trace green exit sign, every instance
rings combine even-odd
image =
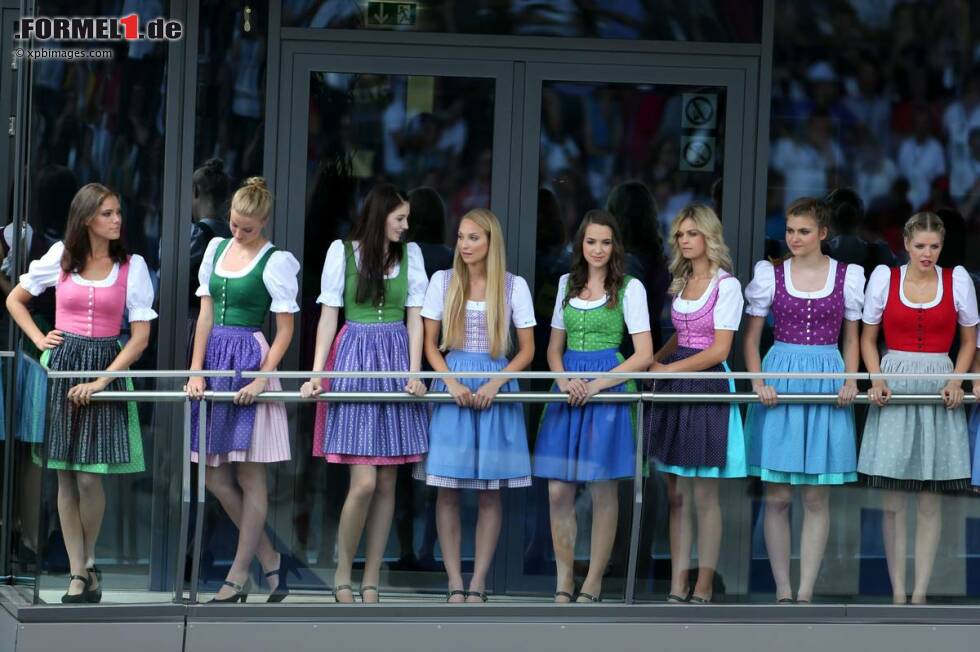
[[[416,25],[417,13],[417,3],[409,2],[369,1],[368,6],[367,25],[373,27],[387,28],[411,26]]]

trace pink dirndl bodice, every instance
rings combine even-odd
[[[112,285],[104,287],[100,286],[82,285],[75,281],[73,274],[62,272],[56,287],[56,305],[55,328],[68,333],[94,338],[115,337],[120,333],[123,315],[126,305],[129,264],[128,260],[119,265],[115,281]]]
[[[704,305],[692,313],[682,313],[672,306],[671,315],[673,324],[677,333],[677,344],[681,347],[703,350],[709,348],[714,342],[715,333],[714,314],[714,309],[718,299],[720,283],[731,275],[723,273],[718,276],[717,281]]]

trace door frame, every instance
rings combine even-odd
[[[301,264],[322,265],[322,260],[303,261],[307,189],[306,152],[309,122],[309,75],[316,71],[497,78],[495,95],[491,208],[501,219],[507,238],[509,267],[533,284],[541,95],[543,81],[599,82],[722,87],[726,93],[722,207],[726,239],[731,247],[736,275],[750,275],[753,261],[761,253],[764,222],[760,207],[765,197],[764,165],[757,165],[756,157],[760,144],[759,126],[768,124],[768,105],[760,115],[759,97],[761,46],[738,46],[724,53],[700,44],[671,44],[660,52],[628,52],[614,44],[606,51],[568,49],[568,45],[554,41],[555,48],[515,47],[513,39],[499,38],[500,47],[465,48],[448,38],[440,45],[432,35],[343,34],[335,30],[281,29],[277,69],[268,94],[291,100],[269,107],[267,116],[276,133],[266,135],[266,171],[275,190],[273,237],[279,245],[295,253]],[[524,492],[508,492],[505,517],[496,559],[487,583],[498,593],[550,591],[550,579],[524,575]],[[294,369],[299,359],[299,343],[294,341],[282,365]],[[638,520],[629,526],[632,545],[638,540]],[[745,559],[741,544],[729,552]]]
[[[749,198],[736,191],[742,187],[744,148],[750,135],[744,132],[746,95],[744,70],[660,65],[611,66],[607,65],[536,63],[526,65],[524,97],[525,106],[521,156],[525,179],[539,179],[539,143],[542,87],[545,81],[562,81],[576,83],[604,83],[723,87],[726,93],[724,157],[722,169],[725,180],[723,191],[724,234],[734,253],[740,248],[741,221],[752,218],[751,206],[744,205]],[[533,288],[534,282],[535,220],[527,219],[520,223],[518,270]],[[520,194],[520,214],[529,216],[536,215],[537,183],[524,185]]]
[[[354,56],[338,52],[329,43],[305,43],[284,47],[281,66],[282,96],[292,97],[290,105],[279,112],[279,143],[276,170],[277,180],[272,230],[275,243],[295,254],[301,264],[322,265],[322,260],[304,261],[304,245],[307,189],[307,141],[309,125],[309,77],[316,72],[359,73],[495,79],[492,179],[507,179],[510,163],[509,153],[514,89],[513,66],[509,63],[483,60],[457,61],[447,58],[398,57],[375,55]],[[491,209],[501,217],[506,232],[507,185],[494,182],[491,187]],[[282,364],[287,367],[297,364],[299,352],[298,342],[294,342]]]
[[[21,16],[16,4],[4,0],[0,5],[0,107],[0,185],[0,211],[6,211],[8,206],[12,206],[16,194],[15,167],[14,156],[17,140],[9,132],[9,119],[17,115],[18,85],[15,79],[24,63],[13,57],[13,24]],[[13,427],[16,396],[15,377],[16,359],[0,359],[0,377],[2,388],[0,399],[5,407],[4,414],[5,423],[0,425],[8,435],[0,459],[0,517],[3,523],[11,523],[14,472],[13,465],[13,443],[16,439]],[[0,575],[11,575],[10,560],[11,527],[5,527],[0,535]],[[8,319],[1,349],[14,351],[17,332],[12,319]],[[17,271],[19,256],[19,228],[14,228],[15,236],[10,253],[12,270]],[[21,127],[15,118],[15,131]],[[0,230],[7,226],[0,221]],[[20,224],[20,220],[14,219],[13,224]]]
[[[522,124],[514,124],[522,147],[513,154],[520,159],[514,167],[521,170],[522,183],[519,192],[511,192],[510,200],[516,203],[516,213],[527,217],[519,222],[518,233],[507,233],[518,249],[516,264],[518,273],[526,279],[530,287],[535,287],[536,221],[540,156],[541,100],[544,83],[554,81],[577,83],[647,84],[662,86],[699,86],[723,89],[726,95],[724,143],[721,170],[723,180],[722,209],[725,239],[731,246],[736,272],[749,272],[752,259],[752,229],[753,221],[752,194],[739,192],[750,179],[752,168],[745,164],[754,156],[754,116],[750,116],[746,107],[753,103],[752,90],[747,82],[753,72],[745,67],[692,66],[689,59],[685,65],[675,61],[672,65],[623,65],[539,62],[525,64],[523,96],[524,110]],[[527,502],[513,492],[508,492],[504,529],[508,536],[501,537],[501,544],[506,550],[501,558],[504,577],[496,576],[509,591],[551,591],[549,576],[545,583],[540,577],[527,575],[523,571]],[[629,530],[631,547],[638,544],[640,523],[639,519],[631,519]],[[732,546],[724,554],[742,559],[748,550],[742,546]]]

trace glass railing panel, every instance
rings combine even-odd
[[[747,480],[746,442],[741,413],[737,405],[707,402],[671,402],[654,390],[655,402],[645,402],[644,446],[646,471],[643,492],[642,515],[639,526],[636,598],[638,602],[738,603],[745,600],[750,579],[747,558],[751,540],[751,481]]]
[[[5,497],[10,518],[10,547],[8,553],[11,574],[17,584],[32,588],[38,569],[38,506],[41,482],[40,468],[32,462],[32,452],[43,437],[46,376],[35,359],[28,354],[11,352],[0,359],[3,367],[2,376],[6,391],[4,447],[11,447],[3,453],[11,456],[9,495]]]
[[[82,581],[69,582],[69,574],[81,575],[92,583],[82,601],[87,604],[169,603],[174,600],[178,558],[183,555],[188,542],[179,540],[182,493],[183,402],[176,393],[183,384],[183,379],[132,378],[130,387],[137,392],[129,402],[124,393],[109,399],[94,400],[88,408],[66,409],[60,394],[81,380],[48,377],[46,402],[30,403],[32,414],[45,411],[44,439],[32,447],[29,463],[39,477],[38,550],[40,565],[37,597],[41,604],[61,604],[62,596],[82,590]],[[112,406],[111,410],[102,410],[98,429],[85,428],[86,411]],[[86,453],[78,449],[85,435],[104,449]],[[98,578],[102,594],[96,593],[94,576]],[[98,438],[101,433],[114,434],[115,439]],[[114,453],[106,441],[116,446]],[[94,566],[97,572],[85,571]]]

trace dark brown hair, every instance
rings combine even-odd
[[[800,197],[791,202],[786,210],[786,215],[787,219],[793,216],[809,216],[816,222],[818,229],[830,229],[831,215],[831,210],[828,204],[823,200],[811,197]]]
[[[119,195],[102,184],[90,183],[78,190],[70,205],[64,240],[64,251],[61,262],[61,267],[65,273],[77,273],[83,270],[91,253],[91,245],[88,226],[88,221],[97,215],[103,201],[110,197],[114,197],[119,201]],[[109,241],[109,256],[116,263],[123,264],[127,259],[127,252],[121,238]]]
[[[829,203],[825,200],[812,197],[799,197],[791,202],[786,210],[786,220],[794,216],[809,217],[816,223],[818,234],[821,229],[826,229],[828,238],[830,234],[831,220],[834,212]],[[778,265],[793,257],[792,252],[788,252],[784,255],[771,260],[772,265]],[[827,256],[831,252],[825,238],[820,245],[821,252]]]
[[[583,252],[583,242],[588,225],[606,226],[612,230],[613,247],[607,265],[604,287],[607,297],[606,308],[614,308],[617,303],[619,290],[623,285],[625,277],[626,256],[619,225],[614,216],[605,210],[593,209],[586,213],[577,231],[572,244],[571,265],[566,295],[562,303],[567,306],[570,298],[578,296],[588,283],[589,267]]]
[[[385,292],[384,278],[386,271],[396,263],[400,263],[402,255],[402,243],[388,241],[386,234],[386,222],[388,215],[407,202],[406,196],[391,184],[383,183],[373,187],[365,199],[363,207],[350,234],[350,241],[359,243],[360,260],[356,298],[358,304],[370,303],[374,305],[383,303]]]
[[[216,213],[205,217],[228,221],[227,203],[230,183],[224,168],[224,162],[218,158],[210,158],[200,167],[195,170],[192,176],[192,183],[194,187]]]

